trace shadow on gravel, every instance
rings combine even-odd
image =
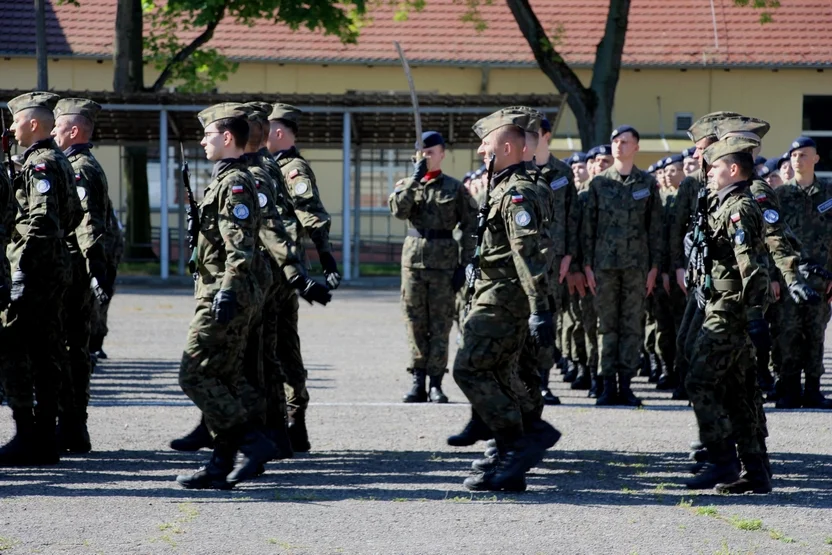
[[[360,451],[312,452],[289,460],[269,464],[265,476],[240,485],[232,492],[183,490],[174,481],[175,475],[194,471],[208,460],[209,452],[183,453],[168,451],[116,451],[92,453],[84,457],[66,458],[56,467],[3,469],[0,475],[0,490],[7,496],[172,498],[176,499],[275,502],[321,502],[345,500],[399,501],[450,500],[475,500],[461,485],[476,454],[466,453],[410,451]],[[556,451],[528,476],[529,491],[525,494],[508,496],[514,503],[584,505],[591,506],[684,505],[694,499],[697,505],[770,505],[817,508],[832,508],[832,456],[782,453],[772,455],[775,478],[775,493],[764,496],[726,496],[687,490],[681,483],[686,478],[687,458],[677,453],[638,453],[595,451]],[[489,499],[496,500],[505,496],[488,493]]]

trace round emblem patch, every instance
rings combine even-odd
[[[87,190],[83,187],[78,186],[80,187],[76,187],[76,189],[79,199],[83,201],[87,196]]]
[[[242,220],[247,219],[249,215],[249,211],[248,207],[242,204],[239,204],[233,207],[233,215],[237,218]]]
[[[308,184],[305,182],[300,182],[294,185],[294,191],[296,195],[301,195],[307,192],[308,188]]]
[[[41,180],[36,183],[36,189],[40,194],[44,194],[48,192],[50,190],[51,186],[50,182],[47,180]]]
[[[777,211],[772,209],[769,209],[764,212],[764,220],[770,224],[773,224],[779,221],[779,215]]]
[[[515,215],[515,221],[518,226],[524,227],[528,225],[531,221],[531,216],[526,210],[519,212]]]
[[[745,235],[744,230],[740,229],[736,232],[734,240],[736,244],[739,245],[743,244],[745,239]]]
[[[258,193],[258,198],[260,207],[262,208],[266,206],[267,204],[267,198],[265,194],[263,193]]]
[[[796,141],[794,141],[791,146],[792,146],[793,150],[794,149],[800,148],[800,143]]]

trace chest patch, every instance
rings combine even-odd
[[[235,205],[232,211],[234,216],[240,220],[244,220],[248,218],[250,213],[248,207],[242,204],[237,204],[239,205]]]
[[[568,178],[564,176],[550,183],[550,188],[554,191],[558,190],[562,188],[568,184]]]
[[[78,186],[80,187],[76,187],[76,189],[78,196],[81,201],[85,200],[87,196],[87,190],[83,187]]]
[[[46,194],[51,188],[51,183],[47,180],[41,180],[36,183],[35,187],[37,191],[41,194]]]
[[[769,223],[769,224],[773,224],[779,221],[779,214],[776,210],[768,209],[763,214],[765,221]]]
[[[531,215],[526,211],[524,210],[519,212],[515,216],[515,223],[522,227],[528,226],[531,221]]]
[[[643,188],[632,193],[632,196],[634,200],[641,200],[646,198],[650,196],[650,192],[649,188]]]
[[[829,210],[832,206],[832,199],[830,199],[817,206],[817,210],[822,214]]]
[[[735,233],[735,235],[734,240],[735,244],[740,245],[744,243],[745,241],[745,234],[744,230],[740,229]]]
[[[294,185],[294,191],[296,195],[301,195],[307,192],[308,190],[308,185],[307,183],[302,181]]]
[[[259,205],[262,208],[266,206],[267,204],[267,198],[265,194],[263,193],[258,193],[258,197]]]

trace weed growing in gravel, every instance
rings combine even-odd
[[[183,516],[179,520],[184,523],[185,522],[191,522],[196,519],[199,514],[198,510],[192,503],[188,502],[178,503],[178,508],[180,512]]]
[[[700,507],[695,510],[696,514],[700,516],[705,516],[718,517],[719,513],[715,507],[711,505],[706,507]]]
[[[453,497],[449,497],[444,500],[453,503],[468,503],[473,501],[473,497],[455,496]]]
[[[679,501],[678,506],[682,508],[691,508],[693,504],[693,500],[691,499],[685,500],[684,498]]]
[[[783,533],[773,529],[769,529],[769,535],[772,539],[785,542],[783,543],[796,543],[796,540],[790,537],[786,537]]]
[[[4,551],[12,549],[18,543],[18,540],[12,538],[0,536],[0,551]]]
[[[824,540],[827,545],[832,545],[832,537],[828,537]]]
[[[751,531],[759,531],[763,529],[763,525],[762,520],[758,519],[742,519],[732,515],[729,522],[736,528],[740,530]]]

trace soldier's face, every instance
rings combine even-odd
[[[61,116],[57,118],[55,126],[51,132],[58,146],[61,150],[65,150],[71,146],[73,139],[78,136],[79,131],[77,127],[72,125],[72,118],[65,116]]]
[[[200,143],[204,149],[206,154],[206,158],[210,161],[217,161],[222,159],[226,148],[231,141],[232,137],[227,131],[221,132],[217,130],[216,123],[212,123],[205,129],[203,137]]]
[[[14,133],[15,141],[21,146],[26,147],[30,146],[33,142],[32,138],[36,129],[37,121],[30,118],[29,115],[29,110],[21,110],[15,114],[10,130]]]
[[[666,182],[669,187],[678,188],[682,180],[684,175],[680,165],[678,164],[671,164],[664,169],[664,174]]]
[[[598,155],[595,159],[595,164],[596,174],[600,173],[608,168],[612,165],[614,160],[613,156],[609,155]]]
[[[612,141],[613,158],[618,159],[629,160],[634,157],[639,148],[638,142],[633,134],[629,132],[618,134]]]
[[[577,162],[572,165],[573,176],[576,183],[580,183],[585,181],[590,178],[586,163]]]
[[[695,150],[692,156],[701,167],[702,154],[705,149],[717,139],[710,137],[706,137],[701,139],[695,143]]]
[[[774,172],[769,174],[766,178],[766,182],[773,188],[777,188],[783,185],[784,182],[778,172]]]
[[[428,148],[422,149],[422,155],[426,160],[428,168],[428,171],[435,171],[441,169],[441,163],[444,159],[445,155],[445,151],[444,147],[440,145],[438,145]]]
[[[708,171],[708,188],[713,191],[718,191],[735,183],[741,180],[739,167],[735,164],[729,164],[724,157],[715,161]]]
[[[683,171],[685,175],[689,176],[697,172],[700,169],[699,162],[696,158],[688,157],[684,159]]]
[[[656,170],[655,175],[656,179],[660,186],[664,187],[665,185],[664,176],[664,172],[662,168]]]
[[[790,162],[794,172],[803,175],[812,174],[815,166],[819,160],[816,149],[812,147],[805,147],[803,148],[797,149],[792,152]]]
[[[794,171],[791,164],[791,160],[786,160],[780,164],[779,168],[779,172],[781,176],[781,178],[785,181],[792,179],[794,175]]]

